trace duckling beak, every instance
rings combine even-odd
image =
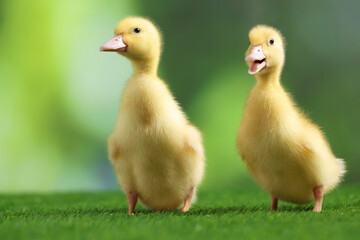
[[[123,38],[122,35],[117,35],[115,36],[102,46],[100,47],[100,51],[104,51],[119,52],[125,52],[127,49],[127,45],[123,42]]]
[[[253,75],[257,73],[263,69],[266,65],[266,57],[264,53],[263,54],[262,46],[260,45],[252,47],[252,48],[249,55],[245,58],[245,62],[246,61],[252,62],[252,64],[248,71],[248,73]]]

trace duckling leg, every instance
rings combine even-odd
[[[324,188],[323,186],[313,187],[313,192],[315,199],[315,204],[313,210],[313,212],[320,212],[322,211],[322,207],[324,192]]]
[[[270,211],[275,211],[278,207],[278,198],[277,198],[273,196],[271,196],[271,206]]]
[[[128,192],[127,194],[128,208],[129,209],[128,214],[130,215],[134,215],[134,211],[136,204],[138,200],[138,195],[136,193],[132,192]]]
[[[194,191],[194,187],[192,187],[189,191],[184,201],[184,205],[182,209],[183,214],[184,213],[188,211],[190,207],[191,202],[193,195]]]

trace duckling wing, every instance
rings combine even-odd
[[[325,192],[327,192],[334,188],[341,181],[343,176],[345,173],[345,164],[343,160],[335,157],[331,150],[330,146],[327,141],[323,133],[317,128],[313,127],[310,132],[308,129],[306,136],[306,143],[301,145],[302,147],[296,155],[299,160],[299,164],[301,165],[312,181],[316,185],[325,187]]]
[[[201,182],[204,174],[205,162],[205,156],[202,141],[202,137],[200,132],[193,126],[189,124],[186,130],[185,142],[183,153],[183,159],[186,163],[188,167],[187,166],[187,171],[191,180],[191,185],[196,188]]]
[[[111,162],[114,164],[117,158],[118,160],[120,156],[120,148],[118,143],[114,134],[113,134],[109,136],[108,141],[108,156]]]
[[[186,138],[186,148],[190,151],[192,151],[198,155],[199,157],[203,159],[204,157],[204,151],[202,141],[202,137],[200,133],[196,127],[192,125],[189,124]]]

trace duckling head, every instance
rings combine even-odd
[[[114,33],[114,37],[102,46],[100,47],[100,51],[106,51],[117,52],[133,61],[141,60],[145,60],[158,59],[160,55],[161,47],[161,38],[159,32],[152,22],[146,19],[138,17],[127,17],[119,22],[115,29]]]
[[[262,25],[258,25],[251,29],[249,35],[250,45],[246,52],[245,60],[249,68],[248,73],[253,75],[257,74],[266,74],[276,70],[282,70],[284,64],[285,58],[285,52],[284,39],[279,31],[269,26]]]

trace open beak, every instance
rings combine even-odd
[[[260,45],[252,47],[252,48],[249,55],[245,58],[245,60],[251,62],[251,66],[248,71],[248,73],[253,75],[261,71],[266,65],[266,57],[264,53],[263,54],[262,46]]]
[[[126,52],[127,48],[127,45],[123,42],[123,38],[122,35],[117,35],[115,36],[102,46],[100,47],[100,51],[104,51],[119,52]]]

